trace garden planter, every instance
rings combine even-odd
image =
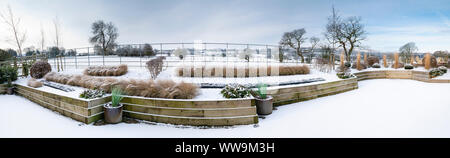
[[[8,87],[6,93],[9,95],[13,95],[14,93],[14,87],[10,87],[9,89]]]
[[[267,96],[267,97],[268,98],[264,99],[255,98],[255,101],[257,109],[257,113],[260,115],[268,115],[272,113],[273,109],[273,98],[271,96]]]
[[[112,107],[110,103],[108,104],[106,104],[102,107],[104,107],[104,112],[105,122],[108,123],[114,124],[116,123],[120,123],[122,121],[123,105],[124,104],[119,104],[119,106],[117,107]]]

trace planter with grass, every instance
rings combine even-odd
[[[257,114],[260,115],[268,115],[272,113],[273,109],[273,98],[269,95],[267,95],[267,85],[265,84],[261,84],[259,85],[258,86],[258,90],[256,91],[252,91],[252,94],[255,98],[255,102],[257,109]]]
[[[122,120],[123,108],[123,104],[120,103],[123,97],[122,96],[122,91],[118,88],[113,88],[111,95],[111,103],[108,103],[104,105],[104,112],[105,122],[108,123],[114,124],[116,123],[120,123]]]

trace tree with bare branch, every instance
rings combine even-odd
[[[10,6],[8,4],[6,14],[0,13],[0,16],[3,22],[8,26],[10,31],[11,31],[11,35],[12,37],[7,40],[9,42],[17,46],[18,52],[21,57],[22,53],[23,46],[26,40],[26,32],[21,30],[20,25],[21,20],[20,17],[15,17],[12,10]]]
[[[309,53],[307,62],[310,63],[312,62],[312,58],[314,57],[314,50],[317,46],[319,44],[320,40],[318,37],[314,37],[314,36],[310,38],[309,41],[311,45],[311,46],[308,52]]]
[[[117,45],[116,40],[118,36],[118,30],[112,22],[106,23],[102,20],[98,20],[92,24],[92,33],[95,35],[92,37],[90,37],[90,43],[94,44],[97,48],[98,47],[102,49],[104,55],[108,52],[113,50]]]
[[[297,55],[301,57],[301,62],[304,63],[304,58],[303,53],[301,50],[301,46],[307,39],[305,36],[306,32],[304,28],[300,28],[302,29],[298,29],[291,31],[293,32],[285,32],[282,37],[281,41],[278,43],[282,46],[287,47],[294,49]]]
[[[351,60],[351,55],[354,49],[360,47],[361,41],[366,40],[366,32],[364,26],[361,22],[362,21],[361,17],[357,17],[355,16],[349,17],[344,20],[342,20],[333,6],[332,11],[332,15],[328,18],[328,22],[326,26],[325,38],[327,38],[330,43],[334,45],[336,44],[340,47],[342,47],[346,56],[346,60],[350,62]]]
[[[42,24],[41,25],[41,31],[40,29],[41,37],[39,43],[39,44],[41,48],[41,52],[44,52],[45,44],[45,34]]]
[[[60,48],[61,46],[60,47],[61,43],[61,37],[60,26],[60,22],[58,17],[55,17],[55,19],[53,21],[55,32],[55,39],[54,43],[57,48]]]

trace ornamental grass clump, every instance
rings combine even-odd
[[[355,75],[349,72],[339,72],[335,75],[339,76],[337,77],[341,79],[346,79],[350,78],[355,77]]]
[[[245,98],[250,97],[251,93],[250,95],[251,90],[247,87],[239,84],[231,84],[227,85],[222,89],[221,94],[226,98]]]
[[[407,64],[403,67],[407,70],[409,70],[414,69],[414,66],[410,64]]]
[[[97,89],[102,90],[107,93],[112,92],[112,87],[120,88],[124,94],[132,96],[138,96],[156,98],[181,99],[191,99],[198,95],[198,89],[197,85],[190,83],[186,83],[182,82],[178,83],[170,80],[160,80],[156,81],[150,80],[125,79],[109,78],[103,78],[95,77],[84,75],[69,75],[61,74],[54,72],[49,72],[45,77],[46,80],[63,84],[69,84],[69,85],[82,87],[90,89]]]
[[[84,72],[85,75],[94,76],[121,76],[127,73],[128,71],[128,66],[124,64],[122,64],[118,66],[91,66],[85,69]]]
[[[251,91],[252,96],[259,99],[267,99],[267,84],[259,84],[257,88],[259,89],[256,91]]]
[[[385,55],[383,55],[383,65],[386,69],[388,67],[387,62],[387,56]]]
[[[358,70],[362,70],[363,68],[362,69],[360,61],[361,59],[361,55],[359,52],[357,55],[356,68]]]
[[[371,66],[374,68],[380,68],[382,67],[378,64],[380,63],[376,63]]]
[[[43,83],[36,80],[37,79],[32,78],[28,80],[27,84],[29,87],[38,88],[43,86]]]
[[[298,66],[279,66],[278,69],[279,69],[278,74],[271,74],[272,67],[270,66],[263,68],[236,68],[238,67],[230,68],[225,67],[217,68],[211,68],[205,67],[195,68],[191,67],[186,69],[190,70],[190,74],[184,74],[184,69],[186,68],[177,68],[176,70],[176,74],[181,77],[237,77],[259,77],[277,75],[277,76],[296,75],[309,74],[310,70],[308,66],[306,65],[300,65]],[[232,76],[227,76],[228,72]],[[266,69],[265,73],[263,73],[264,69]],[[251,74],[252,70],[255,72]]]

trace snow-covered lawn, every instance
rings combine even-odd
[[[258,125],[235,126],[226,128],[204,128],[168,125],[164,124],[148,124],[144,123],[132,124],[121,123],[116,125],[106,125],[102,126],[86,125],[51,111],[18,96],[0,95],[1,104],[0,117],[0,137],[450,137],[450,102],[449,98],[450,84],[428,83],[410,80],[379,79],[359,82],[359,89],[344,93],[279,107],[273,114],[261,119]]]

